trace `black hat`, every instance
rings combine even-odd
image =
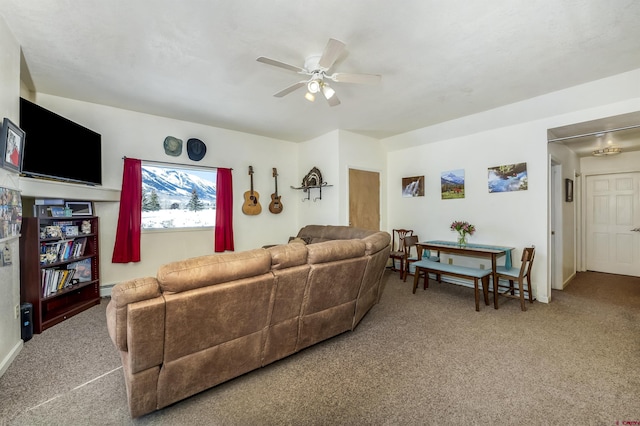
[[[205,156],[206,152],[206,146],[200,139],[192,138],[187,140],[187,150],[188,156],[191,160],[195,161],[199,161]]]
[[[166,155],[177,156],[181,155],[183,140],[179,139],[172,136],[167,136],[164,141],[164,148]]]

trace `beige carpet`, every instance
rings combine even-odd
[[[499,311],[481,303],[481,312],[474,312],[473,289],[431,281],[430,289],[412,294],[410,280],[404,284],[395,273],[385,273],[386,287],[381,303],[375,306],[353,332],[348,332],[292,356],[136,420],[129,419],[120,361],[107,335],[104,313],[107,301],[42,333],[34,336],[0,380],[0,425],[115,425],[138,424],[188,425],[444,425],[449,424],[516,425],[613,425],[640,419],[640,278],[581,272],[565,291],[554,291],[552,304],[535,303],[522,313],[517,300],[503,299]]]

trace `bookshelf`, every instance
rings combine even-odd
[[[38,333],[100,303],[99,282],[98,216],[74,216],[72,217],[23,217],[20,242],[21,302],[32,303],[34,333]]]

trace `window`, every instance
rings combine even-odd
[[[159,165],[151,163],[142,165],[142,230],[211,227],[215,226],[216,186],[216,169],[209,169]]]

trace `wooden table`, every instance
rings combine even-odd
[[[487,258],[491,260],[492,277],[493,281],[494,304],[494,308],[498,309],[497,275],[496,270],[497,257],[505,256],[505,268],[511,269],[511,255],[512,247],[508,247],[480,244],[468,244],[465,246],[460,246],[457,242],[438,240],[434,240],[417,243],[417,250],[418,258],[422,258],[422,251],[426,249],[432,251],[436,251],[438,256],[441,252],[465,256]]]

